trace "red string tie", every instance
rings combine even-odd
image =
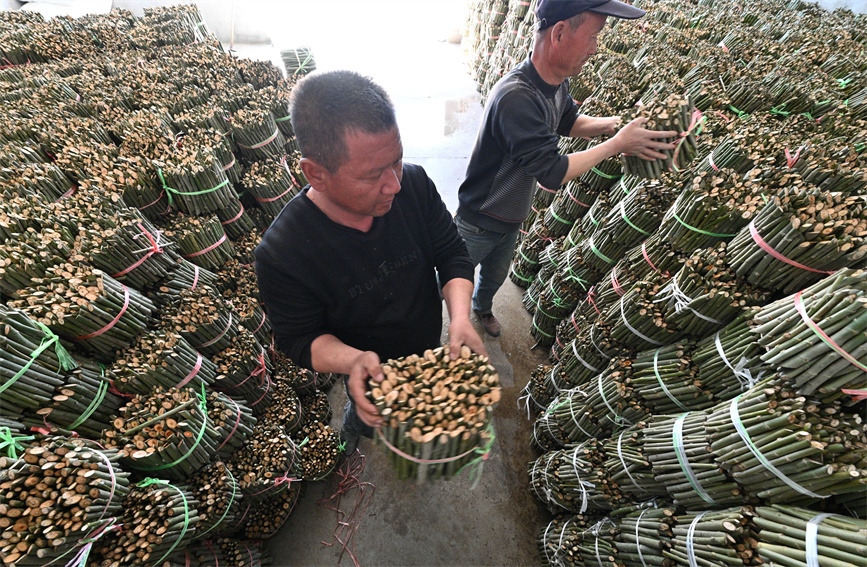
[[[116,278],[126,274],[137,268],[153,255],[159,253],[163,253],[164,251],[160,246],[160,240],[162,235],[162,231],[156,231],[156,238],[139,223],[137,226],[142,232],[134,236],[133,239],[137,239],[143,235],[148,239],[151,246],[147,251],[145,255],[129,267],[116,274],[111,275]]]
[[[123,288],[124,292],[124,303],[122,308],[115,318],[109,323],[98,331],[84,335],[73,337],[73,340],[82,340],[96,337],[110,330],[120,319],[127,309],[130,297],[128,288],[124,285],[120,284]]]

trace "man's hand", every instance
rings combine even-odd
[[[375,405],[366,398],[366,386],[369,379],[380,383],[384,378],[379,356],[375,352],[365,351],[360,354],[353,360],[348,380],[348,392],[354,401],[359,418],[366,424],[375,428],[383,426],[383,419],[379,414]]]
[[[645,160],[666,159],[667,155],[663,154],[658,150],[673,150],[676,146],[675,142],[666,142],[658,141],[659,138],[678,138],[678,131],[661,131],[649,130],[643,127],[648,120],[644,116],[631,121],[618,132],[611,141],[617,144],[620,153],[624,153],[640,157]]]
[[[464,317],[457,317],[450,322],[449,327],[449,351],[451,360],[459,357],[461,347],[465,345],[475,352],[482,355],[488,356],[482,339],[475,329],[470,321],[469,316]]]

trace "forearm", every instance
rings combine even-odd
[[[471,301],[474,285],[472,281],[461,278],[453,278],[446,283],[443,287],[442,292],[446,305],[450,320],[453,321],[459,318],[464,318],[469,319]]]
[[[617,132],[617,127],[620,122],[620,117],[593,117],[585,115],[579,115],[576,119],[571,129],[570,134],[571,137],[594,137],[607,134],[612,135]]]
[[[578,177],[589,171],[603,160],[621,153],[616,139],[612,138],[584,151],[568,154],[569,165],[562,181],[561,185]]]
[[[310,347],[311,355],[311,361],[314,371],[325,373],[349,374],[352,366],[363,351],[345,344],[333,335],[324,334],[313,340]]]

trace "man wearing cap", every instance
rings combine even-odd
[[[473,263],[481,266],[472,301],[472,307],[488,334],[499,337],[501,326],[492,312],[493,297],[505,280],[521,224],[530,212],[536,182],[547,187],[558,187],[588,171],[607,158],[626,152],[649,160],[665,158],[658,150],[673,149],[674,145],[656,139],[676,136],[676,132],[644,129],[645,117],[634,120],[619,130],[620,117],[592,117],[579,114],[578,107],[569,94],[568,78],[577,75],[588,60],[596,53],[597,37],[609,16],[634,20],[646,12],[615,0],[539,0],[536,11],[536,28],[533,50],[528,58],[498,81],[490,92],[476,141],[459,194],[456,224],[467,245]],[[561,156],[558,151],[559,136],[590,137],[604,134],[617,134],[586,151]]]

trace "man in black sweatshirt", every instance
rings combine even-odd
[[[492,312],[493,297],[505,280],[520,226],[530,212],[536,182],[552,190],[586,172],[608,157],[628,153],[647,159],[663,159],[660,149],[673,149],[674,144],[659,142],[657,138],[674,137],[677,132],[644,130],[645,117],[634,120],[618,131],[619,117],[592,117],[579,114],[577,104],[570,98],[568,78],[577,74],[596,50],[597,37],[609,16],[630,19],[643,17],[644,11],[615,0],[538,0],[534,46],[529,58],[499,80],[490,92],[474,148],[460,190],[456,223],[467,244],[474,265],[482,264],[471,306],[491,336],[500,335],[500,324]],[[597,136],[602,134],[617,135],[585,151],[562,156],[558,151],[559,136]]]
[[[437,273],[449,315],[449,345],[454,358],[463,344],[484,355],[484,346],[469,317],[473,268],[465,245],[435,187],[420,166],[403,163],[403,150],[392,103],[384,90],[369,79],[348,70],[308,75],[294,88],[291,104],[292,123],[303,158],[299,164],[310,184],[280,212],[256,249],[256,269],[261,296],[271,321],[277,347],[299,365],[321,372],[347,374],[348,402],[342,435],[351,454],[359,434],[367,436],[383,422],[374,405],[365,396],[367,380],[382,380],[381,362],[439,346],[442,326],[442,308]]]

